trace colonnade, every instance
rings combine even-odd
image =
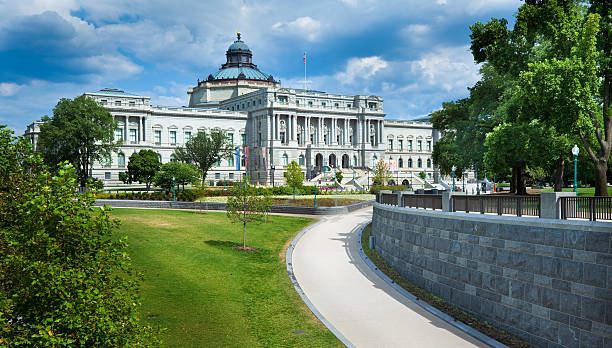
[[[129,136],[128,129],[134,129],[129,127],[130,119],[138,119],[136,131],[136,142],[138,143],[142,141],[146,141],[145,121],[145,117],[141,116],[114,116],[118,120],[122,118],[124,119],[123,130],[123,141],[126,145],[129,141]]]

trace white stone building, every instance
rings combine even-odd
[[[437,172],[431,160],[431,152],[438,136],[428,122],[385,120],[382,98],[378,96],[330,94],[324,92],[285,88],[270,75],[263,73],[252,62],[252,52],[239,36],[226,53],[226,62],[218,71],[188,90],[189,107],[167,107],[151,106],[149,97],[130,94],[114,88],[85,93],[105,106],[118,122],[115,138],[122,141],[119,151],[104,163],[97,163],[92,170],[92,176],[103,180],[107,184],[117,184],[119,173],[126,170],[129,155],[142,149],[150,149],[159,153],[162,162],[172,161],[174,149],[183,145],[198,132],[219,129],[224,130],[237,151],[237,156],[223,160],[208,172],[207,180],[237,180],[246,173],[252,181],[262,185],[282,184],[285,165],[294,160],[303,167],[307,179],[312,183],[326,180],[326,172],[341,170],[345,173],[343,183],[367,186],[371,175],[368,171],[378,159],[391,159],[396,166],[392,172],[394,182],[422,187],[425,183],[419,179],[419,173],[424,171],[427,182],[437,182]],[[26,134],[35,142],[39,126],[35,123],[28,127]]]

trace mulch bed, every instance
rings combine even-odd
[[[235,247],[233,248],[234,250],[243,251],[258,253],[261,252],[261,251],[253,247],[248,246],[244,247],[242,246],[238,246],[240,247]]]

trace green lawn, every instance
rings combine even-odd
[[[578,194],[578,196],[594,196],[595,191],[595,187],[579,187],[577,188]],[[575,190],[572,188],[563,188],[562,191],[565,192],[572,192]],[[542,192],[552,192],[555,190],[552,188],[547,188],[542,190]],[[608,187],[608,196],[612,196],[612,187]]]
[[[345,194],[335,195],[329,194],[331,195],[317,195],[317,199],[334,200],[334,199],[342,201],[342,200],[346,200],[365,201],[375,199],[375,194]],[[203,197],[197,200],[199,201],[206,202],[214,202],[227,203],[227,196],[219,196],[217,197]],[[296,198],[298,200],[314,200],[314,195],[297,195]],[[276,196],[273,196],[273,198],[278,199],[293,199],[293,195],[280,195]]]
[[[167,328],[161,335],[166,345],[172,347],[232,346],[237,347],[333,347],[342,345],[311,313],[295,291],[287,275],[284,258],[287,243],[299,230],[311,223],[311,219],[280,216],[271,216],[271,222],[247,227],[247,244],[260,250],[260,254],[238,251],[232,248],[242,244],[242,232],[239,226],[229,223],[224,213],[154,210],[114,209],[112,215],[122,220],[121,232],[128,235],[129,253],[136,269],[143,273],[145,279],[141,286],[142,304],[141,317],[154,327]],[[294,330],[306,330],[295,335]]]

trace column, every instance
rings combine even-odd
[[[130,117],[126,116],[124,118],[124,135],[123,139],[124,139],[123,143],[126,144],[128,143],[128,126],[129,118]]]
[[[297,115],[292,115],[292,121],[293,119],[292,127],[292,131],[293,139],[291,139],[295,141],[297,138]]]
[[[310,116],[306,116],[305,119],[305,124],[304,129],[305,127],[305,133],[304,144],[310,144],[310,124],[311,118]]]
[[[370,121],[371,120],[367,119],[365,121],[365,142],[369,144],[370,140]]]
[[[335,118],[331,118],[331,140],[330,144],[335,144],[337,143],[336,130],[336,123],[337,119]]]
[[[380,134],[380,143],[384,145],[383,128],[384,130],[384,120],[380,120],[379,122]]]
[[[277,113],[275,116],[274,114],[274,120],[275,118],[274,125],[274,140],[278,140],[279,134],[279,117]]]
[[[267,142],[269,145],[272,138],[272,133],[273,129],[272,128],[271,115],[268,114],[266,118],[267,122],[267,135],[268,133],[267,139],[268,137]]]
[[[145,117],[142,117],[142,141],[145,142],[146,140],[146,128]]]
[[[346,118],[344,120],[344,131],[343,144],[346,146],[349,138],[348,131],[349,127],[348,126],[349,120],[350,119]]]

